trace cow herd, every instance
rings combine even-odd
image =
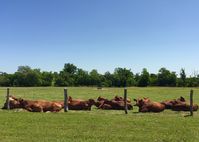
[[[135,103],[133,105],[131,99],[127,98],[127,106],[128,110],[132,110],[134,105],[135,106],[139,108],[139,112],[156,112],[156,113],[164,111],[166,109],[170,109],[174,111],[188,111],[190,110],[190,106],[183,97],[179,97],[181,98],[171,100],[167,100],[162,102],[155,102],[151,100],[148,98],[142,98],[134,99]],[[31,112],[57,112],[61,111],[64,107],[64,101],[56,101],[36,100],[28,100],[20,98],[18,98],[14,96],[10,96],[8,101],[6,101],[2,109],[7,109],[8,104],[7,104],[9,101],[9,105],[10,109],[24,109]],[[92,106],[96,106],[98,108],[96,109],[109,110],[124,110],[125,106],[124,98],[119,96],[115,96],[113,99],[109,99],[102,97],[101,96],[96,99],[98,100],[91,99],[87,100],[77,99],[73,99],[73,98],[69,96],[68,101],[68,106],[69,110],[91,110]],[[197,111],[198,109],[198,105],[194,103],[193,107],[193,111]]]

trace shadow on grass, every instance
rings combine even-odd
[[[139,114],[141,112],[133,112],[133,114]]]
[[[193,115],[189,114],[188,114],[183,117],[193,117]]]

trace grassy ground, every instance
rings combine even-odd
[[[91,112],[79,111],[70,111],[67,113],[59,112],[61,113],[36,113],[0,110],[0,142],[63,142],[67,141],[78,142],[84,141],[93,142],[103,141],[107,142],[128,141],[146,142],[144,141],[159,142],[199,142],[199,112],[195,112],[193,117],[183,117],[189,113],[185,112],[173,112],[168,110],[159,114],[149,113],[143,114],[137,113],[137,108],[129,112],[126,116],[123,111],[109,111],[97,110],[94,106]],[[183,95],[188,100],[190,88],[128,88],[128,94],[130,98],[144,97],[148,97],[155,101],[159,101],[176,98]],[[63,88],[11,88],[11,94],[20,97],[28,99],[63,100]],[[98,90],[95,88],[88,88],[68,88],[69,95],[70,95],[74,98],[80,98],[85,99],[92,98],[96,98],[101,95],[112,99],[115,95],[123,95],[123,89],[113,88],[106,88],[102,90]],[[2,106],[5,101],[6,88],[0,88],[0,106]],[[195,103],[199,104],[199,88],[194,88],[194,99]]]

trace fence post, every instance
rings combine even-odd
[[[125,114],[128,114],[127,99],[127,88],[125,86],[124,91],[124,106]]]
[[[68,112],[68,93],[67,88],[64,88],[64,112]]]
[[[193,90],[191,90],[190,93],[190,116],[193,116]]]
[[[9,111],[10,107],[10,99],[9,101],[10,94],[10,90],[11,89],[7,88],[7,94],[6,98],[7,108]]]

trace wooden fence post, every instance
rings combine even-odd
[[[64,112],[68,112],[68,93],[67,88],[64,88]]]
[[[128,114],[127,99],[127,88],[125,86],[124,91],[124,106],[125,114]]]
[[[10,107],[10,99],[9,101],[10,94],[10,90],[11,89],[7,88],[7,94],[6,98],[7,108],[9,111]]]
[[[190,93],[190,116],[193,116],[193,90],[191,90]]]

